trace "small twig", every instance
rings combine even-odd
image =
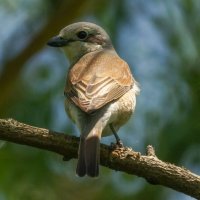
[[[101,165],[108,167],[114,170],[121,171],[141,177],[145,178],[148,182],[165,186],[191,196],[195,198],[200,199],[200,176],[197,175],[184,168],[176,166],[172,164],[164,162],[160,160],[155,156],[155,152],[152,146],[147,146],[147,156],[141,154],[132,150],[132,149],[125,147],[119,148],[112,150],[108,145],[101,144],[101,157],[100,161]],[[0,139],[3,140],[35,147],[48,150],[63,155],[68,161],[72,158],[77,158],[77,153],[79,138],[61,133],[54,132],[46,129],[35,127],[25,124],[16,121],[11,119],[7,120],[3,119],[0,119]]]
[[[156,157],[155,151],[152,145],[148,145],[146,149],[146,152],[147,156],[151,156]]]

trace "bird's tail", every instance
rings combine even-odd
[[[86,168],[85,157],[85,138],[81,137],[80,140],[78,154],[78,161],[76,170],[76,174],[80,177],[81,177],[85,176],[86,172]]]
[[[78,162],[76,170],[76,174],[81,177],[87,174],[88,176],[92,177],[96,177],[99,175],[99,171],[100,151],[100,143],[101,133],[101,129],[94,127],[89,133],[86,137],[82,136],[81,137],[79,147],[78,158]]]

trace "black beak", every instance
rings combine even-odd
[[[56,36],[52,38],[47,42],[47,45],[54,47],[62,47],[67,45],[69,41],[59,36]]]

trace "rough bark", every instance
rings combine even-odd
[[[152,146],[147,146],[147,155],[142,155],[138,152],[133,151],[131,148],[124,147],[122,148],[113,149],[109,146],[101,144],[101,156],[100,163],[104,166],[117,171],[122,171],[134,175],[145,178],[149,183],[162,185],[191,196],[197,199],[200,199],[200,176],[197,175],[182,167],[179,167],[169,163],[164,162],[158,159],[155,154],[154,150]],[[52,131],[42,128],[32,126],[18,122],[12,119],[4,120],[6,119],[0,119],[0,139],[3,140],[25,145],[31,146],[51,151],[59,154],[64,156],[65,160],[69,160],[73,158],[77,158],[77,153],[79,138]]]

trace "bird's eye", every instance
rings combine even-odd
[[[82,40],[87,38],[88,34],[88,33],[84,31],[81,31],[77,33],[77,37]]]

